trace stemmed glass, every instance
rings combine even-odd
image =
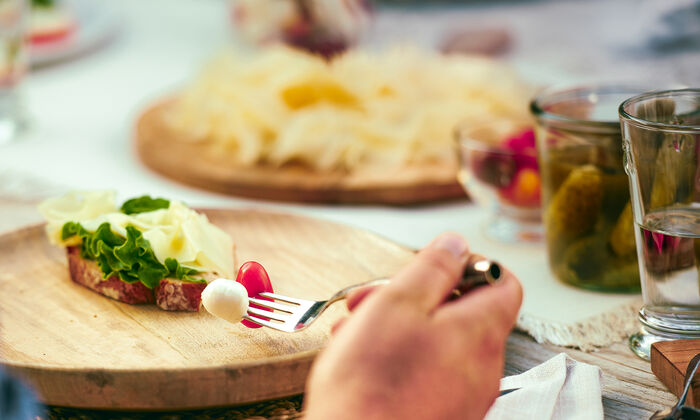
[[[502,242],[522,242],[541,241],[543,233],[541,222],[540,195],[540,181],[535,144],[534,134],[531,127],[527,122],[516,124],[505,123],[486,127],[459,127],[456,131],[456,136],[460,166],[458,179],[472,200],[490,209],[493,216],[485,227],[487,236]]]

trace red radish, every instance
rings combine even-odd
[[[507,148],[516,151],[521,151],[529,149],[534,149],[536,145],[534,130],[532,129],[527,129],[508,138],[502,144]]]
[[[241,266],[236,277],[236,281],[243,285],[246,289],[248,293],[248,297],[253,297],[266,300],[272,300],[257,295],[263,292],[274,293],[268,274],[262,265],[254,261],[248,261]],[[242,323],[249,328],[260,328],[261,326],[252,322],[243,319]],[[270,310],[255,304],[249,304],[253,307],[264,310]]]
[[[59,41],[66,39],[73,33],[75,29],[74,25],[70,24],[63,27],[58,28],[54,28],[51,30],[47,30],[32,32],[29,37],[29,40],[32,45],[40,45],[47,44]]]

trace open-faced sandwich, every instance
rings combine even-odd
[[[60,197],[46,200],[39,205],[39,210],[47,221],[46,230],[51,242],[66,248],[71,279],[75,282],[113,299],[130,304],[142,304],[155,303],[160,309],[175,311],[198,311],[201,303],[201,294],[208,282],[220,277],[233,278],[235,263],[234,245],[230,236],[209,222],[206,215],[197,213],[180,202],[146,196],[127,200],[118,208],[115,203],[115,194],[110,191],[72,192]]]

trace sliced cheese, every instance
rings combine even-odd
[[[126,226],[132,226],[142,232],[144,238],[149,241],[157,259],[162,263],[168,258],[175,258],[181,265],[203,271],[212,271],[223,277],[234,277],[233,242],[229,235],[209,222],[206,216],[198,213],[178,201],[171,201],[169,208],[129,215],[120,212],[115,203],[115,195],[113,191],[104,191],[82,192],[78,191],[69,193],[63,196],[46,200],[39,205],[39,211],[47,221],[46,229],[48,236],[52,243],[63,246],[76,245],[80,240],[75,237],[64,241],[61,237],[61,229],[66,222],[79,222],[87,231],[94,232],[103,223],[108,222],[113,232],[126,238]]]

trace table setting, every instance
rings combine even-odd
[[[458,232],[479,257],[468,265],[478,285],[464,281],[455,297],[499,281],[505,267],[521,281],[524,296],[513,330],[507,339],[500,391],[485,419],[536,418],[562,419],[695,418],[694,364],[700,330],[697,261],[697,142],[700,138],[700,27],[700,3],[688,0],[666,5],[652,1],[588,2],[547,0],[514,2],[328,1],[255,0],[110,2],[0,0],[0,38],[8,52],[0,69],[0,369],[18,382],[0,380],[0,412],[9,418],[80,419],[282,419],[303,418],[306,379],[313,362],[333,338],[334,324],[347,315],[344,290],[363,283],[384,284],[440,232]],[[224,294],[245,296],[240,315],[216,311],[207,296],[220,277],[230,279]],[[125,256],[132,243],[140,250],[135,264]],[[249,286],[246,270],[262,278],[261,285]],[[7,395],[22,395],[14,406]]]

